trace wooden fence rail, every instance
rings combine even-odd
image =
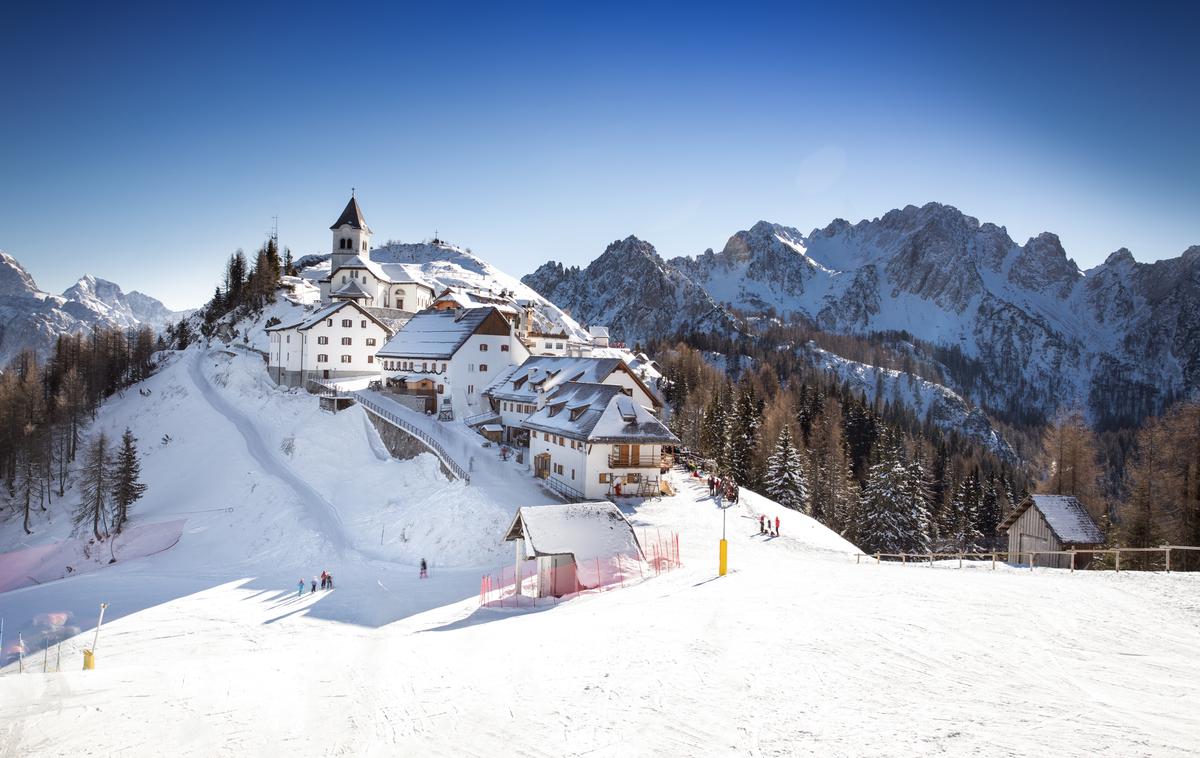
[[[1030,570],[1034,570],[1038,555],[1070,555],[1070,571],[1074,572],[1077,554],[1115,554],[1115,571],[1121,571],[1121,553],[1164,553],[1166,572],[1171,573],[1171,552],[1176,551],[1200,551],[1200,546],[1163,545],[1158,547],[1136,548],[1102,548],[1086,550],[1046,551],[1021,551],[1014,553],[1007,551],[975,552],[881,553],[868,554],[860,553],[856,554],[856,564],[860,564],[862,558],[874,558],[877,565],[885,558],[898,560],[902,563],[925,561],[931,568],[935,559],[945,558],[958,560],[958,567],[961,568],[964,560],[990,560],[992,571],[996,568],[998,556],[1003,556],[1006,563],[1016,555],[1015,563],[1019,565],[1023,562],[1022,558],[1028,556]]]

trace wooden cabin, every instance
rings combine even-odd
[[[1106,539],[1103,532],[1080,501],[1076,497],[1057,495],[1031,495],[1021,502],[1000,524],[998,531],[1008,535],[1009,562],[1028,565],[1031,553],[1041,551],[1060,551],[1097,549],[1102,547]],[[1037,555],[1036,566],[1067,568],[1071,566],[1071,555]],[[1090,555],[1076,557],[1075,568],[1083,568],[1090,559]]]

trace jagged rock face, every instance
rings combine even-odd
[[[34,297],[39,291],[33,279],[18,261],[0,250],[0,297]]]
[[[796,299],[805,293],[806,283],[818,274],[818,267],[803,254],[803,235],[796,229],[760,221],[748,230],[732,235],[720,253],[714,253],[711,249],[696,258],[680,257],[671,259],[668,263],[704,289],[717,301],[755,312],[761,312]],[[731,282],[737,285],[733,290],[725,286]]]
[[[613,337],[630,343],[653,336],[696,330],[732,331],[736,326],[734,319],[711,298],[708,293],[679,271],[665,263],[650,244],[632,236],[610,244],[603,254],[584,269],[548,262],[520,281],[567,310],[582,324],[608,326]]]
[[[139,293],[124,294],[116,284],[86,275],[59,297],[42,291],[18,261],[0,251],[0,369],[24,350],[32,350],[45,359],[59,335],[85,332],[97,324],[130,328],[144,324],[157,328],[179,315],[170,311],[158,300]]]
[[[806,236],[788,227],[762,222],[732,236],[720,252],[656,262],[658,289],[605,285],[601,309],[593,291],[603,256],[585,270],[547,264],[528,279],[552,299],[586,318],[604,318],[615,324],[646,321],[647,312],[657,312],[660,334],[682,321],[659,304],[727,303],[748,316],[768,316],[807,321],[833,332],[906,331],[927,342],[956,349],[979,362],[981,376],[970,378],[972,400],[993,409],[1023,408],[1048,414],[1068,405],[1089,408],[1098,421],[1112,412],[1131,418],[1176,397],[1200,393],[1200,246],[1190,248],[1178,259],[1138,264],[1128,250],[1117,250],[1101,265],[1082,273],[1054,234],[1044,233],[1018,245],[1002,226],[980,222],[950,206],[933,203],[890,211],[879,219],[852,224],[840,218]],[[661,287],[674,286],[674,297]]]

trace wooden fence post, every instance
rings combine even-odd
[[[875,555],[877,564],[878,566],[880,563],[880,554],[878,551]]]
[[[1115,565],[1117,573],[1120,571],[1121,553],[1120,549],[1116,549],[1116,560]]]
[[[1034,569],[1034,566],[1036,557],[1036,553],[1032,552],[1029,553],[1030,559],[1030,569],[1031,573]]]
[[[934,553],[930,552],[928,558],[928,564],[930,568],[932,568],[933,562],[933,554]]]
[[[901,555],[902,560],[902,564],[905,564],[906,566],[906,555],[907,554],[903,553]]]
[[[996,552],[992,552],[991,555],[991,563],[992,561],[991,569],[994,571],[996,568]]]
[[[958,568],[961,569],[963,564],[963,553],[960,551],[958,554]]]
[[[1166,572],[1169,573],[1171,572],[1171,547],[1165,548],[1166,564]]]
[[[1073,548],[1070,553],[1070,571],[1072,574],[1075,569],[1075,561],[1076,553]]]

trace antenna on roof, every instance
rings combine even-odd
[[[352,187],[352,199],[355,195],[355,189],[356,188]]]
[[[271,240],[278,244],[278,215],[273,215],[273,225],[272,230],[270,236]]]

